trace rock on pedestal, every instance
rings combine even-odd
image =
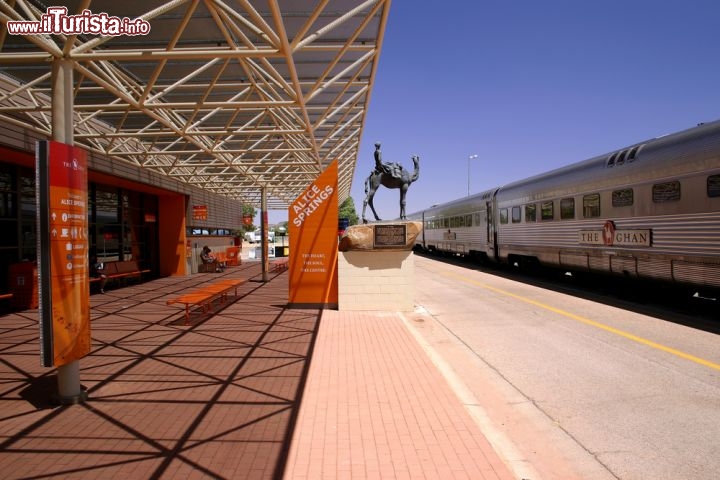
[[[397,222],[384,222],[350,226],[345,232],[340,242],[339,249],[341,252],[362,250],[412,250],[415,240],[422,229],[422,222],[416,221],[399,221]]]

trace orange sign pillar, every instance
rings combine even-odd
[[[337,228],[338,222],[338,172],[337,161],[334,161],[302,194],[298,196],[289,208],[288,216],[289,222],[289,306],[297,308],[337,308],[338,302],[337,264],[338,246]]]
[[[39,205],[38,216],[41,244],[39,261],[41,289],[40,310],[41,342],[41,356],[44,367],[61,367],[85,357],[91,349],[89,290],[87,177],[87,153],[79,148],[57,142],[40,142],[38,146],[37,183]]]

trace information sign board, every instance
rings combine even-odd
[[[376,248],[390,248],[405,247],[407,243],[407,233],[406,225],[402,224],[375,224],[374,227],[373,246]]]
[[[338,298],[337,269],[338,241],[337,233],[338,217],[337,178],[337,161],[333,161],[320,175],[291,205],[288,212],[290,245],[289,256],[289,304],[295,307],[320,307],[337,308]]]
[[[87,164],[86,152],[72,146],[52,141],[38,142],[36,165],[36,194],[38,223],[40,337],[42,365],[48,367],[59,367],[88,355],[91,347],[89,293]]]
[[[192,210],[193,208],[193,220],[207,220],[208,218],[208,209],[207,205],[193,205]]]

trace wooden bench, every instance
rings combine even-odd
[[[233,290],[236,297],[238,287],[246,283],[247,279],[221,279],[210,284],[201,286],[193,290],[166,301],[167,306],[177,303],[181,303],[185,305],[185,325],[189,325],[189,315],[191,306],[199,306],[205,312],[209,311],[214,300],[219,299],[221,303],[226,303],[228,293]]]
[[[271,265],[270,271],[279,273],[284,271],[288,269],[288,263],[289,257],[282,257],[274,260],[270,262],[270,267]]]
[[[141,277],[142,275],[151,271],[150,269],[141,269],[137,261],[135,260],[123,261],[105,262],[102,272],[106,277],[107,280],[129,277]],[[101,277],[90,277],[90,283],[101,281]]]
[[[213,255],[213,262],[205,262],[202,257],[202,255],[200,255],[198,267],[198,273],[207,273],[220,272],[224,270],[227,265],[227,257],[224,251]]]
[[[218,265],[215,263],[205,263],[201,261],[198,265],[198,273],[211,273],[218,272],[219,270]]]
[[[0,300],[5,299],[13,299],[11,298],[15,295],[12,293],[3,293],[5,294],[0,294]]]

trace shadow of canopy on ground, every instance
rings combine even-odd
[[[276,478],[282,475],[319,323],[321,310],[287,310],[287,275],[276,275],[267,283],[259,282],[260,264],[248,263],[219,274],[201,274],[180,278],[165,278],[91,296],[93,352],[81,362],[81,380],[90,397],[86,404],[53,408],[47,395],[54,387],[54,371],[40,367],[36,310],[5,315],[0,323],[0,374],[3,382],[0,391],[0,461],[4,466],[4,478],[87,475],[97,478],[187,478],[191,474],[215,478]],[[193,315],[190,326],[182,326],[183,310],[164,303],[171,296],[221,276],[251,279],[226,304],[207,315]]]

